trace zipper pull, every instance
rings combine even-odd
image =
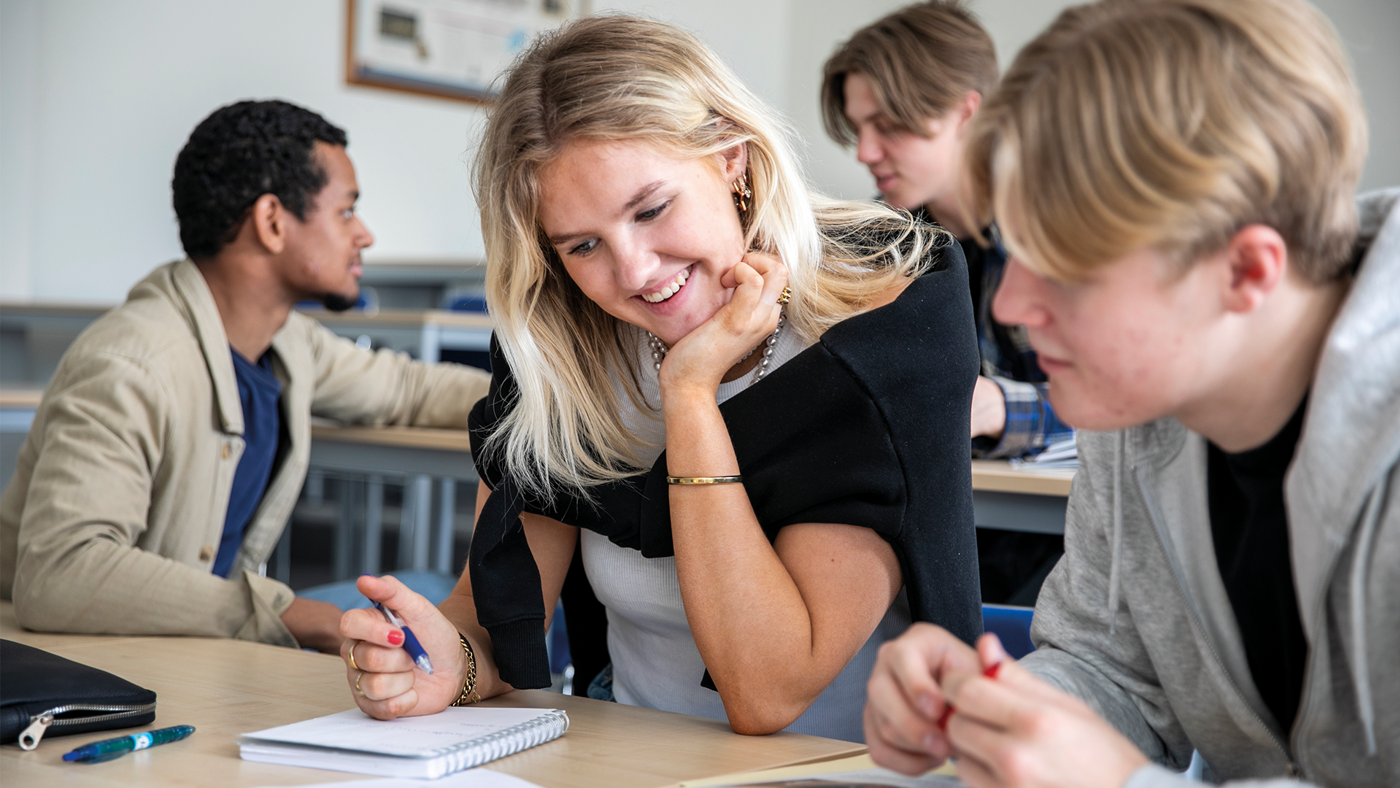
[[[31,717],[30,724],[21,734],[19,738],[19,743],[22,749],[29,751],[36,749],[48,728],[54,721],[54,715],[52,711],[46,711],[41,714]]]

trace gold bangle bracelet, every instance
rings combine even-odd
[[[454,707],[464,706],[480,702],[481,698],[476,689],[477,668],[473,650],[467,638],[459,632],[459,637],[467,664],[467,676],[460,694],[450,705]]]
[[[730,476],[694,477],[685,477],[667,476],[667,482],[671,485],[706,485],[740,483],[744,480],[741,475],[732,475]]]

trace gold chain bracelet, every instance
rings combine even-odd
[[[450,705],[454,707],[458,707],[478,703],[481,699],[476,689],[477,667],[473,649],[465,636],[459,632],[459,637],[467,664],[467,677],[460,694]]]
[[[671,485],[706,485],[721,484],[742,483],[743,477],[739,475],[732,475],[730,476],[694,477],[685,477],[667,476],[667,482]]]

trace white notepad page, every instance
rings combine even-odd
[[[243,759],[391,776],[436,776],[490,761],[556,738],[568,728],[567,716],[561,710],[469,707],[448,709],[433,715],[382,721],[372,719],[357,709],[243,735],[239,745]]]

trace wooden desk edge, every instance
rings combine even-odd
[[[796,767],[815,766],[826,763],[844,760],[868,754],[868,746],[852,742],[848,750],[784,762],[758,770],[726,773],[709,777],[689,778],[666,785],[661,788],[676,788],[697,782],[707,782],[731,777],[742,778],[751,775]]]
[[[43,391],[38,389],[0,389],[0,408],[15,409],[36,409],[42,400]]]
[[[313,424],[311,430],[313,440],[322,441],[437,450],[470,452],[470,437],[466,430],[433,429],[406,427],[380,427]]]
[[[1015,468],[1003,461],[973,460],[972,465],[972,488],[977,491],[1031,494],[1065,497],[1069,495],[1075,471],[1067,469],[1035,469]]]
[[[451,451],[470,452],[470,439],[466,430],[456,430],[402,427],[345,426],[321,423],[312,425],[312,438],[319,441]],[[1075,471],[1063,469],[1014,468],[1004,461],[974,460],[972,464],[972,488],[976,491],[1041,495],[1059,497],[1068,497]]]
[[[448,328],[474,328],[491,330],[493,324],[489,316],[479,313],[438,310],[379,310],[373,313],[361,311],[333,312],[316,308],[298,309],[298,311],[328,326],[393,326],[420,327],[424,325],[435,325]]]
[[[240,733],[343,710],[348,701],[342,663],[334,656],[308,654],[256,642],[205,638],[61,635],[25,632],[17,626],[11,601],[0,602],[0,636],[115,671],[161,694],[163,711],[204,729],[195,746],[169,752],[146,763],[129,758],[103,775],[85,770],[58,771],[63,743],[48,746],[41,754],[17,752],[17,747],[0,748],[0,784],[48,784],[40,779],[61,775],[76,786],[172,784],[173,761],[229,771],[208,784],[247,785],[286,785],[356,779],[358,775],[273,766],[238,760],[236,738]],[[708,775],[760,771],[791,763],[806,763],[860,752],[862,745],[784,732],[773,737],[745,737],[732,733],[723,722],[525,689],[486,701],[489,706],[568,709],[573,731],[558,744],[546,745],[492,762],[488,768],[542,785],[569,788],[649,788]],[[234,700],[253,704],[235,713],[234,706],[211,703],[208,696],[228,694],[244,680],[229,667],[247,664],[254,670],[301,678],[297,689],[271,696],[265,687],[237,693]],[[664,746],[671,740],[687,742],[679,760]],[[175,660],[174,670],[148,657],[154,652]],[[72,743],[114,735],[98,732]],[[689,744],[698,740],[711,743],[703,750]],[[590,774],[590,767],[604,765],[602,775]],[[646,745],[639,751],[632,749],[637,741]],[[177,784],[196,784],[182,778]]]

